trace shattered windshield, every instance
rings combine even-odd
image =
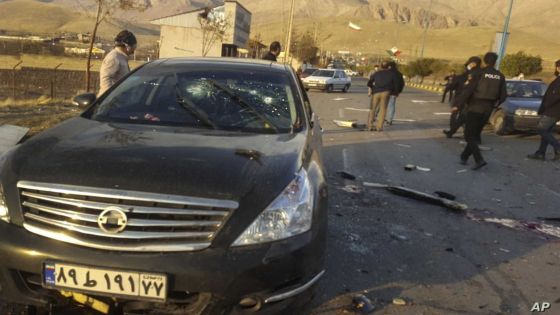
[[[281,72],[257,71],[245,72],[213,69],[203,70],[168,72],[154,74],[149,71],[140,71],[132,75],[124,81],[94,108],[92,119],[115,122],[187,126],[191,127],[242,131],[262,133],[284,133],[292,131],[299,121],[297,88],[287,74]]]
[[[506,87],[508,97],[523,98],[541,98],[543,97],[547,87],[545,83],[523,82],[507,82]]]

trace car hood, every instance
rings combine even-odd
[[[501,106],[507,110],[507,111],[512,112],[519,108],[528,109],[538,110],[541,104],[542,100],[543,99],[535,98],[508,98]]]
[[[238,201],[250,194],[258,196],[266,204],[272,201],[294,177],[301,165],[302,153],[306,140],[305,132],[294,134],[254,134],[201,129],[106,123],[80,118],[74,118],[28,140],[10,155],[3,169],[2,180],[13,185],[20,180],[108,188],[232,200]]]

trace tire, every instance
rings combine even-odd
[[[334,88],[332,84],[328,84],[330,85],[327,85],[325,90],[328,94],[329,93],[333,92]]]
[[[509,132],[507,126],[505,114],[501,111],[499,111],[495,113],[492,122],[493,120],[493,128],[496,135],[500,136],[507,135]]]
[[[346,84],[342,90],[343,93],[347,93],[350,87],[347,83],[347,86]]]

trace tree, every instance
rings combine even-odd
[[[522,51],[520,51],[514,54],[508,54],[503,58],[500,69],[507,76],[516,76],[522,73],[525,75],[530,75],[538,73],[542,71],[542,58],[539,56],[534,56],[527,54]]]
[[[318,59],[317,55],[319,50],[315,41],[314,36],[310,32],[306,32],[306,33],[294,40],[294,46],[292,49],[294,57],[301,61],[307,61],[313,64],[317,63]]]
[[[150,7],[151,7],[151,0],[95,0],[97,7],[93,31],[90,38],[87,61],[86,68],[86,91],[89,92],[90,88],[91,77],[90,77],[92,53],[95,40],[97,36],[98,27],[117,9],[126,10],[137,10],[142,11]]]
[[[410,74],[414,76],[420,76],[421,78],[421,82],[423,82],[424,77],[431,75],[434,71],[433,70],[434,64],[436,64],[436,59],[432,58],[421,58],[414,61],[410,62],[408,66]]]
[[[227,36],[227,32],[232,25],[230,16],[226,16],[223,10],[215,8],[206,7],[203,12],[198,15],[198,21],[201,27],[202,35],[202,56],[205,57],[210,51],[216,42],[223,42]]]

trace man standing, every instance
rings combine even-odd
[[[127,30],[123,30],[115,37],[115,48],[104,57],[100,70],[100,90],[98,95],[101,95],[123,77],[130,72],[128,61],[128,56],[133,55],[137,46],[137,40],[133,33]]]
[[[395,114],[396,108],[396,100],[399,95],[403,91],[405,84],[402,73],[398,70],[396,62],[392,61],[388,63],[389,71],[393,74],[396,86],[396,90],[391,92],[388,104],[387,114],[387,118],[386,120],[389,125],[392,125]]]
[[[455,92],[455,98],[458,98],[462,93],[471,73],[478,70],[482,61],[479,57],[475,56],[469,58],[465,65],[465,72],[460,75],[455,77],[451,87]],[[464,107],[462,111],[458,110],[452,111],[450,118],[450,130],[443,130],[443,132],[448,138],[452,138],[459,128],[464,125],[466,116],[465,109]],[[455,104],[455,99],[452,99],[452,104]]]
[[[480,141],[481,132],[486,123],[490,113],[494,108],[505,100],[507,95],[506,91],[505,76],[500,72],[494,68],[498,58],[497,53],[489,52],[484,57],[484,62],[486,67],[479,71],[471,72],[472,78],[468,80],[464,92],[458,96],[454,111],[467,105],[466,114],[465,139],[467,144],[463,152],[460,157],[462,164],[466,164],[470,156],[473,155],[476,163],[472,169],[477,170],[488,164],[483,158],[478,146]]]
[[[376,72],[370,79],[366,85],[371,89],[372,93],[367,127],[369,131],[382,131],[385,120],[388,103],[390,94],[397,90],[394,75],[390,70],[387,62],[383,62],[381,65],[381,70]],[[373,123],[376,119],[376,127],[374,130]],[[379,115],[377,113],[379,109]]]
[[[262,58],[263,60],[267,60],[276,62],[277,60],[277,58],[281,51],[281,46],[279,42],[277,41],[273,41],[275,42],[272,42],[269,48],[269,50]]]
[[[442,104],[443,102],[444,104],[447,93],[449,93],[449,104],[453,98],[454,90],[452,89],[453,85],[452,84],[454,80],[456,75],[455,70],[452,70],[449,75],[444,78],[445,82],[446,81],[444,90],[441,102]]]
[[[560,119],[560,60],[557,60],[555,64],[556,68],[555,72],[556,78],[549,86],[544,96],[538,112],[541,116],[537,127],[540,135],[541,135],[541,141],[539,149],[533,154],[526,156],[531,159],[541,160],[544,161],[548,145],[551,145],[554,149],[554,154],[553,161],[560,161],[560,142],[554,137],[553,130],[556,124]]]

